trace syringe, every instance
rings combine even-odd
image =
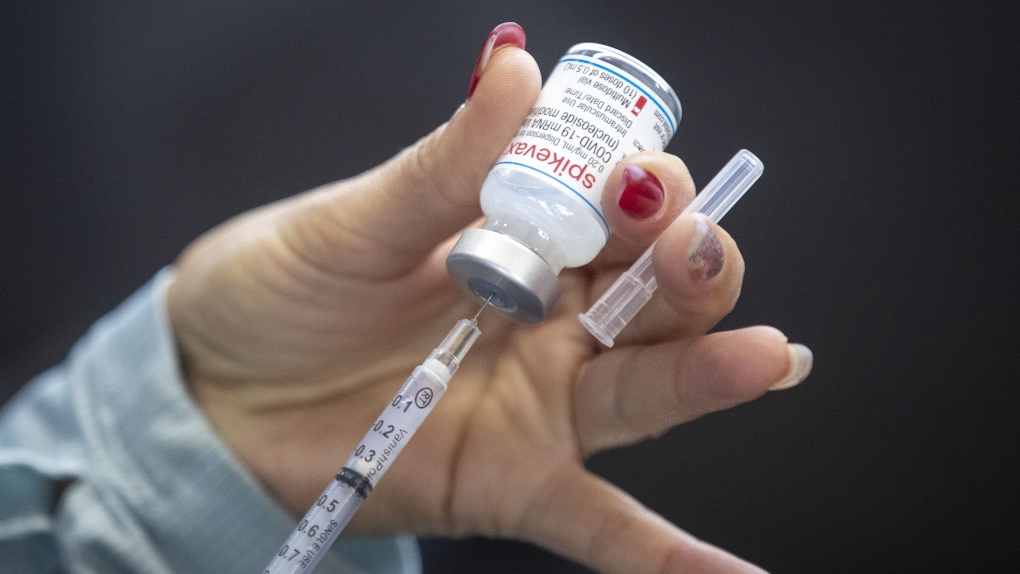
[[[604,344],[612,348],[615,338],[637,313],[650,299],[657,287],[651,260],[654,243],[628,270],[615,281],[607,291],[586,313],[579,315],[579,319],[588,331]],[[762,174],[764,168],[762,162],[753,154],[745,149],[735,155],[681,214],[701,213],[710,217],[714,222],[718,222]]]
[[[476,322],[484,306],[473,318],[460,320],[443,341],[409,377],[329,485],[306,514],[266,568],[263,574],[286,574],[311,572],[422,423],[447,388],[448,383],[480,333]]]

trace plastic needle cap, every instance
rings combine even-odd
[[[586,313],[579,315],[579,319],[588,331],[604,344],[611,347],[615,338],[649,300],[657,287],[652,266],[651,256],[655,245],[653,244],[607,291]],[[742,150],[735,155],[681,214],[703,213],[717,223],[762,174],[764,167],[760,159],[747,150]]]

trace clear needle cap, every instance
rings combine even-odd
[[[586,313],[579,315],[579,319],[589,332],[605,345],[612,347],[615,338],[649,300],[657,287],[651,260],[654,243],[607,291]],[[703,213],[717,223],[762,174],[764,167],[760,159],[745,148],[735,155],[681,214]]]

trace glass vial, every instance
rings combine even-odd
[[[592,261],[605,245],[610,232],[600,206],[605,181],[616,164],[627,155],[646,149],[663,150],[674,134],[682,111],[677,94],[658,74],[634,58],[608,46],[584,42],[571,47],[552,70],[531,113],[487,177],[481,189],[481,206],[487,218],[482,228],[465,231],[448,258],[447,267],[452,279],[466,292],[489,304],[518,323],[533,324],[543,322],[560,293],[558,274],[565,267],[577,267]]]

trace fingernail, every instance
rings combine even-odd
[[[618,200],[618,205],[626,214],[635,219],[642,220],[651,217],[660,210],[664,202],[664,191],[660,180],[651,172],[637,165],[629,165],[624,170]]]
[[[703,281],[710,280],[719,274],[724,264],[724,253],[722,245],[708,223],[707,218],[703,217],[697,217],[695,225],[695,229],[688,252],[688,267],[693,276]]]
[[[811,371],[813,363],[813,353],[806,346],[799,344],[788,344],[788,348],[790,356],[790,369],[786,376],[781,380],[770,386],[769,390],[772,391],[787,389],[797,385],[805,379]]]
[[[511,44],[521,49],[525,49],[526,37],[523,27],[513,22],[507,22],[497,26],[488,36],[481,50],[472,74],[466,99],[470,99],[474,92],[494,50],[504,45]]]

